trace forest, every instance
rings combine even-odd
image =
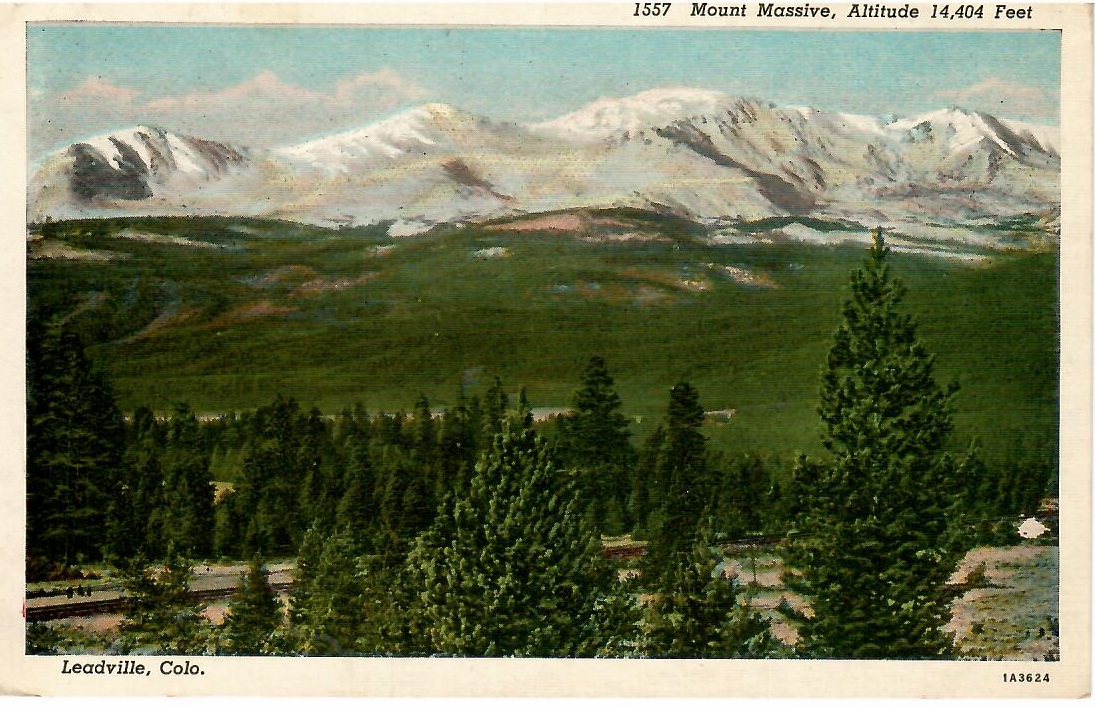
[[[916,322],[902,309],[903,285],[892,274],[881,234],[850,278],[850,294],[821,375],[818,409],[824,454],[791,457],[710,450],[705,430],[717,420],[702,407],[702,391],[683,379],[666,392],[662,417],[647,437],[635,440],[607,361],[595,352],[575,375],[569,409],[539,420],[521,382],[496,378],[483,395],[455,394],[456,404],[437,410],[423,394],[410,411],[371,411],[358,404],[331,415],[282,395],[253,410],[201,419],[185,402],[164,413],[144,406],[123,414],[109,379],[93,365],[78,334],[60,322],[31,317],[27,334],[27,581],[39,581],[94,562],[116,568],[130,599],[117,651],[151,650],[168,654],[756,658],[940,658],[953,654],[946,633],[947,577],[969,547],[1017,542],[1011,521],[1056,494],[1057,467],[1020,457],[985,464],[974,441],[954,439],[953,402],[961,388],[935,380],[934,358],[917,339]],[[719,545],[760,536],[775,539],[789,569],[785,582],[810,600],[810,612],[782,606],[800,628],[800,640],[790,646],[774,638],[767,620],[744,603],[738,582],[724,573]],[[187,590],[192,565],[216,559],[249,563],[250,569],[219,627],[202,618]],[[287,608],[277,599],[263,572],[263,564],[288,557],[296,562]],[[29,626],[28,652],[59,650],[47,626]],[[644,551],[623,564],[603,550],[622,535]]]

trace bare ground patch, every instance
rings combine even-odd
[[[64,628],[89,634],[105,635],[117,632],[120,624],[124,617],[122,614],[100,614],[91,616],[83,616],[60,619],[48,622],[51,626]]]
[[[955,644],[961,657],[995,660],[1055,660],[1059,654],[1058,547],[1029,544],[1011,547],[983,547],[972,550],[963,557],[949,581],[953,584],[964,584],[975,569],[984,566],[984,579],[988,586],[970,588],[952,602],[950,621],[944,630],[954,635]],[[808,617],[813,614],[808,599],[784,587],[785,566],[779,556],[761,553],[753,557],[740,550],[732,551],[726,558],[722,574],[736,580],[747,603],[771,619],[773,635],[790,646],[799,639],[796,622],[784,615],[780,607]]]
[[[126,239],[141,242],[162,245],[172,245],[192,248],[216,250],[225,248],[224,246],[204,241],[198,241],[183,237],[135,231],[130,229],[125,229],[115,234],[116,238]]]
[[[288,283],[295,283],[316,278],[318,273],[313,268],[303,265],[292,264],[279,267],[251,281],[250,284],[257,286],[269,286]]]
[[[587,236],[583,238],[584,241],[592,243],[612,243],[635,242],[667,242],[671,239],[656,233],[636,231],[625,231],[623,232],[615,232],[605,233]]]
[[[599,243],[606,243],[636,241],[664,241],[669,239],[656,231],[644,230],[641,225],[621,219],[592,213],[585,211],[547,214],[522,219],[505,223],[488,225],[484,228],[491,231],[524,233],[533,232],[570,234],[583,236],[583,240]]]
[[[975,568],[984,565],[984,577],[988,586],[969,589],[952,603],[951,619],[946,629],[955,635],[955,643],[962,654],[972,657],[1007,660],[1056,660],[1059,655],[1059,552],[1057,547],[1030,545],[1012,547],[978,548],[968,553],[951,579],[955,583],[964,582]]]
[[[185,323],[201,312],[196,308],[189,308],[178,310],[169,306],[143,328],[126,339],[127,343],[141,340],[155,335],[162,330]]]
[[[552,214],[501,224],[494,224],[487,226],[485,230],[507,232],[521,232],[554,231],[572,233],[583,229],[583,219],[576,213],[563,213],[561,214]]]
[[[364,285],[376,279],[378,272],[367,272],[355,278],[322,279],[318,278],[301,283],[294,291],[294,295],[310,295],[319,293],[353,288]]]
[[[104,262],[129,257],[125,253],[103,250],[80,249],[58,241],[50,240],[42,240],[29,245],[29,257],[34,260],[65,260],[89,262]]]
[[[778,288],[778,284],[766,273],[756,272],[746,268],[738,266],[722,265],[715,263],[706,263],[707,267],[739,284],[755,287],[768,288]]]
[[[633,268],[629,268],[622,271],[623,276],[636,281],[640,287],[662,288],[673,291],[699,292],[711,289],[711,282],[704,278],[692,277],[683,277],[676,274],[649,270],[640,270]]]
[[[271,316],[279,316],[295,312],[294,308],[276,305],[266,299],[231,309],[207,324],[205,328],[217,328],[236,325]]]

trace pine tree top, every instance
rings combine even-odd
[[[800,459],[794,472],[801,494],[800,536],[789,546],[787,561],[802,573],[787,580],[808,598],[815,613],[802,627],[806,650],[820,656],[847,658],[902,658],[939,656],[950,643],[940,629],[946,622],[948,598],[944,585],[956,562],[947,537],[964,470],[945,450],[946,439],[953,427],[951,403],[958,386],[940,387],[933,375],[934,360],[917,338],[914,319],[900,309],[905,287],[891,275],[882,230],[876,231],[863,266],[851,274],[851,293],[827,359],[818,409],[825,426],[822,440],[832,457],[824,461]]]

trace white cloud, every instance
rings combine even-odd
[[[983,110],[998,116],[1037,121],[1056,121],[1059,116],[1059,99],[1056,91],[1051,91],[1041,87],[1010,82],[999,77],[991,76],[975,84],[961,89],[936,91],[937,96],[953,104],[972,109]]]
[[[374,72],[364,72],[337,82],[329,91],[321,91],[284,81],[273,72],[266,71],[235,85],[216,90],[196,91],[181,95],[149,96],[140,88],[119,85],[104,77],[90,77],[72,89],[54,93],[39,91],[30,93],[30,146],[32,156],[96,134],[137,124],[151,124],[194,135],[250,146],[265,147],[295,142],[303,138],[356,127],[401,106],[424,99],[428,91],[387,67]]]
[[[139,95],[141,91],[119,86],[102,77],[88,77],[82,84],[62,94],[62,100],[78,103],[91,102],[97,104],[105,101],[109,101],[122,105],[131,104]]]

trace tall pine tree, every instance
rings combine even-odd
[[[802,624],[803,649],[819,656],[845,658],[924,658],[945,655],[952,643],[942,630],[948,619],[948,596],[944,586],[957,561],[947,517],[958,501],[964,467],[944,451],[944,442],[952,428],[951,403],[958,386],[940,387],[933,377],[933,358],[917,339],[914,320],[900,310],[904,289],[891,275],[885,243],[879,230],[863,267],[851,275],[851,299],[846,303],[824,373],[819,412],[826,428],[822,439],[830,457],[820,460],[800,459],[795,477],[800,506],[799,539],[790,546],[788,563],[802,573],[789,581],[810,600],[815,615]]]
[[[249,564],[247,573],[241,577],[241,584],[231,599],[228,612],[222,629],[228,655],[268,655],[280,653],[277,633],[283,624],[284,615],[281,604],[269,583],[260,558],[256,556]]]
[[[144,560],[139,556],[121,568],[120,574],[129,605],[119,628],[122,649],[127,652],[142,651],[150,647],[157,653],[191,655],[208,654],[214,652],[214,635],[209,623],[202,615],[202,607],[193,600],[188,586],[193,573],[190,563],[171,552],[162,567],[144,564]]]
[[[769,622],[738,598],[737,592],[732,580],[724,576],[716,557],[710,550],[708,537],[702,532],[690,554],[679,556],[664,575],[664,581],[646,608],[642,652],[651,657],[674,658],[758,658],[775,657],[785,652],[781,643],[771,635]]]
[[[580,470],[582,477],[582,491],[590,504],[594,521],[602,531],[612,533],[623,532],[625,523],[624,513],[631,493],[627,471],[637,457],[631,445],[627,419],[620,411],[621,401],[613,386],[614,382],[602,357],[593,356],[583,375],[583,386],[574,393],[571,412],[558,418],[559,435],[558,439],[560,460],[566,467]]]
[[[106,542],[107,512],[120,487],[125,432],[123,419],[108,381],[93,369],[78,335],[56,326],[44,326],[31,322],[27,334],[27,556],[64,564],[100,558]]]
[[[429,530],[420,536],[408,559],[408,579],[421,592],[413,610],[420,613],[430,652],[469,656],[593,656],[621,645],[620,638],[630,626],[628,602],[618,597],[619,585],[612,570],[599,557],[599,542],[591,527],[583,521],[573,475],[555,468],[546,443],[531,430],[505,422],[490,451],[477,464],[467,496],[445,502]]]
[[[699,404],[698,393],[688,382],[680,382],[671,389],[662,443],[658,451],[650,497],[651,511],[651,538],[643,572],[644,582],[657,580],[691,552],[710,499],[711,486],[707,466],[706,438],[701,431],[705,409]]]
[[[358,545],[347,528],[329,535],[314,524],[305,534],[299,551],[292,592],[290,616],[298,651],[305,654],[322,655],[352,655],[358,652],[356,644],[367,618],[365,612],[365,589],[358,568]]]

